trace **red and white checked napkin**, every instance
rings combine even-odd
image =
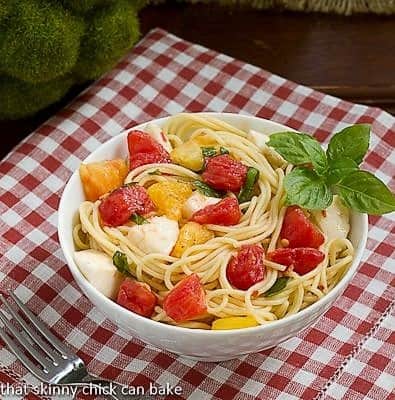
[[[67,180],[83,159],[105,141],[131,125],[158,117],[185,111],[223,111],[254,115],[270,119],[313,134],[322,141],[326,141],[331,133],[351,124],[364,122],[372,124],[371,150],[363,165],[395,189],[395,118],[380,109],[352,104],[289,81],[253,66],[183,40],[160,29],[155,29],[149,33],[115,69],[90,87],[73,102],[37,130],[12,151],[0,164],[0,289],[13,288],[42,319],[84,359],[93,373],[131,385],[162,385],[181,386],[183,399],[306,399],[310,400],[345,399],[395,399],[395,319],[394,308],[395,288],[394,259],[395,239],[394,216],[371,217],[368,245],[358,272],[344,293],[335,304],[315,325],[298,336],[272,349],[231,361],[216,364],[196,362],[160,351],[128,336],[103,317],[80,292],[67,268],[57,237],[57,210],[61,193]],[[36,383],[4,347],[0,347],[0,381]]]

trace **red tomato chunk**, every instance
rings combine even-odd
[[[228,281],[235,287],[242,290],[247,290],[256,283],[262,281],[265,275],[265,267],[263,263],[264,257],[264,249],[259,245],[245,245],[247,246],[242,246],[237,255],[232,257],[227,267],[226,273]]]
[[[111,193],[104,199],[102,201],[99,206],[99,211],[103,224],[109,226],[118,226],[128,222],[132,214],[136,213],[142,215],[144,215],[155,210],[155,206],[149,197],[145,188],[137,184],[135,185],[127,185],[117,189]]]
[[[223,199],[219,202],[213,205],[209,205],[193,214],[190,220],[202,224],[213,224],[226,226],[235,225],[239,222],[241,217],[241,213],[239,205],[237,199],[232,197],[228,197]]]
[[[204,288],[197,274],[193,274],[186,277],[175,286],[169,293],[164,300],[163,307],[167,315],[175,321],[177,322],[186,321],[200,316],[207,311]]]
[[[169,163],[171,162],[169,154],[161,144],[156,141],[148,134],[137,130],[129,132],[127,140],[128,140],[128,145],[130,161],[130,168],[131,170],[140,166],[153,163]]]
[[[129,278],[128,278],[121,284],[118,296],[117,303],[129,310],[146,317],[150,317],[153,313],[155,307],[157,303],[157,299],[154,293],[152,293],[147,284],[141,283]]]
[[[293,268],[293,271],[301,275],[303,275],[313,270],[320,263],[324,260],[325,255],[320,251],[316,249],[312,248],[281,248],[267,254],[268,259],[274,262]]]
[[[289,243],[288,247],[292,248],[301,247],[317,248],[324,243],[324,237],[318,229],[306,216],[300,207],[296,206],[292,206],[287,208],[280,235],[281,239],[287,239]]]
[[[248,168],[238,161],[233,159],[228,155],[220,155],[208,159],[206,165],[205,170],[202,175],[204,182],[215,189],[227,191],[238,192],[244,184]]]

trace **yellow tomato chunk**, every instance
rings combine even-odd
[[[249,316],[244,316],[246,317],[230,317],[222,318],[215,320],[212,324],[212,330],[224,330],[239,329],[258,326],[259,325],[253,317]]]
[[[182,182],[175,182],[167,181],[165,182],[159,182],[154,184],[148,188],[148,194],[158,210],[159,214],[164,215],[173,220],[180,220],[182,216],[182,209],[185,202],[193,192],[190,184]]]
[[[202,244],[206,242],[214,237],[214,233],[209,230],[205,227],[197,223],[193,222],[187,222],[181,229],[179,234],[178,239],[172,252],[172,255],[176,257],[181,257],[185,250],[195,245]]]
[[[205,146],[213,146],[217,144],[218,144],[214,139],[205,134],[201,135],[199,135],[191,139],[199,145],[204,147]]]
[[[90,163],[88,164],[81,164],[79,171],[80,177],[87,200],[94,201],[96,200],[101,196],[121,186],[128,172],[128,167],[125,160],[119,159]]]
[[[204,161],[204,159],[201,148],[195,141],[189,141],[184,143],[173,149],[170,155],[172,162],[194,171],[198,171],[202,169]]]

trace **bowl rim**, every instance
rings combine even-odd
[[[351,212],[361,219],[362,230],[362,236],[357,248],[351,265],[339,282],[334,288],[316,302],[294,314],[266,324],[259,325],[255,327],[241,328],[229,330],[219,330],[193,329],[169,324],[147,318],[126,309],[105,296],[86,279],[75,263],[72,255],[66,248],[66,224],[64,220],[61,216],[67,207],[67,194],[71,187],[71,183],[79,173],[77,168],[69,178],[63,189],[58,209],[58,235],[60,245],[68,266],[78,286],[84,286],[85,291],[80,289],[83,295],[87,296],[84,291],[93,292],[99,301],[113,308],[114,312],[125,314],[127,318],[135,319],[140,322],[150,325],[153,329],[158,328],[171,335],[173,333],[182,333],[190,335],[203,335],[208,337],[219,336],[229,337],[243,332],[262,334],[265,330],[280,329],[295,321],[302,320],[305,315],[312,314],[324,304],[332,304],[336,298],[341,295],[348,285],[357,270],[362,258],[363,253],[366,247],[368,228],[368,215],[352,211]],[[132,129],[139,129],[148,123],[161,123],[175,115],[170,115],[164,117],[152,119],[128,128],[120,132],[106,141],[102,143],[81,162],[89,162],[91,157],[103,146],[118,141],[121,136],[126,136],[126,133]],[[224,115],[249,120],[253,120],[264,121],[294,131],[294,129],[280,123],[264,118],[249,115],[225,112],[196,112],[197,115],[208,115],[219,118]],[[98,306],[94,304],[99,310],[103,313]],[[76,275],[80,278],[78,281]],[[91,299],[87,299],[93,303]]]

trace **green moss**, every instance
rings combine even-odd
[[[139,29],[136,13],[146,0],[0,0],[0,119],[16,119],[31,115],[60,99],[75,82],[98,77],[113,67],[138,39]]]
[[[62,0],[62,2],[66,8],[67,8],[78,14],[84,14],[91,10],[95,7],[100,7],[108,5],[114,2],[116,0]]]
[[[43,83],[34,84],[25,82],[12,78],[4,76],[0,78],[0,119],[16,119],[31,115],[62,98],[71,86],[73,80],[64,77],[61,79]]]
[[[1,25],[7,16],[10,10],[9,9],[9,5],[7,0],[0,0],[0,23]]]
[[[87,22],[86,31],[81,43],[80,56],[75,69],[75,72],[80,79],[93,79],[97,78],[107,71],[111,69],[117,62],[132,46],[137,40],[139,36],[139,29],[138,20],[136,14],[135,3],[121,0],[110,6],[99,9],[88,18]]]
[[[131,3],[136,7],[134,8],[138,11],[144,7],[149,4],[149,0],[129,0],[129,3]]]
[[[15,8],[15,14],[7,21],[6,28],[0,32],[0,69],[7,74],[25,81],[33,83],[51,80],[63,75],[70,71],[74,66],[78,57],[80,41],[83,31],[83,25],[82,21],[63,8],[60,4],[43,0],[19,0]]]

